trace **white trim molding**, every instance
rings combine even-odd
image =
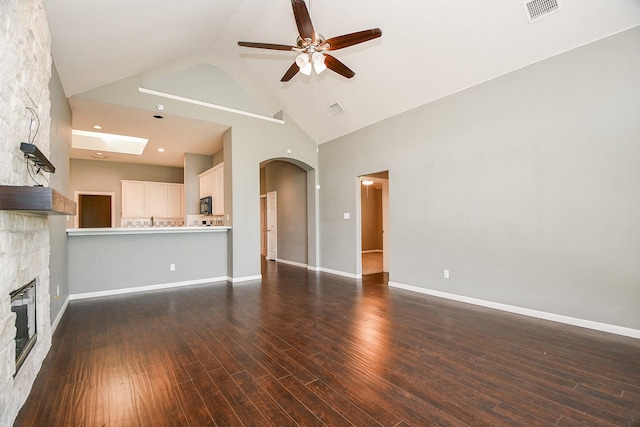
[[[585,328],[634,338],[640,339],[640,330],[614,325],[583,319],[536,310],[468,297],[425,288],[388,281],[389,286],[424,294],[456,301],[513,313],[556,322]]]
[[[339,271],[325,268],[321,267],[317,267],[316,271],[337,275],[354,279],[361,279],[363,275],[359,274],[356,274]]]
[[[51,325],[51,335],[52,337],[63,316],[68,306],[71,297],[67,297],[62,306],[58,314]]]
[[[281,259],[277,258],[279,259],[276,259],[276,262],[280,263],[297,267],[306,268],[308,268],[308,265],[306,264],[301,263],[287,260]]]
[[[258,275],[251,276],[235,277],[227,277],[227,280],[235,284],[236,283],[240,283],[244,282],[260,280],[262,279],[262,275]]]
[[[75,300],[91,298],[124,294],[171,288],[194,285],[218,282],[227,281],[228,277],[217,277],[213,278],[209,278],[178,282],[173,282],[161,284],[150,285],[128,288],[123,288],[111,290],[73,294],[69,296],[69,300]]]

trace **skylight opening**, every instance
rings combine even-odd
[[[145,138],[97,132],[72,129],[72,148],[79,149],[83,149],[95,151],[103,151],[126,154],[138,155],[142,155],[149,140]]]

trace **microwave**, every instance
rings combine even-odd
[[[212,196],[208,196],[200,199],[200,215],[212,215],[213,211],[213,201]]]

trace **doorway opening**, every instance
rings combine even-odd
[[[260,251],[265,260],[307,268],[309,264],[309,228],[308,213],[309,205],[308,176],[310,172],[292,161],[273,159],[260,164]]]
[[[115,193],[111,192],[97,192],[75,191],[75,200],[78,210],[75,220],[75,228],[115,228]]]
[[[361,244],[361,255],[362,275],[381,273],[388,273],[388,247],[389,213],[389,198],[388,171],[374,173],[359,177],[360,184],[361,218],[360,224]]]

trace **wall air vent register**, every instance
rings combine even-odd
[[[523,3],[527,17],[530,23],[538,20],[556,12],[560,10],[561,6],[558,0],[533,0],[529,1],[526,1]]]

